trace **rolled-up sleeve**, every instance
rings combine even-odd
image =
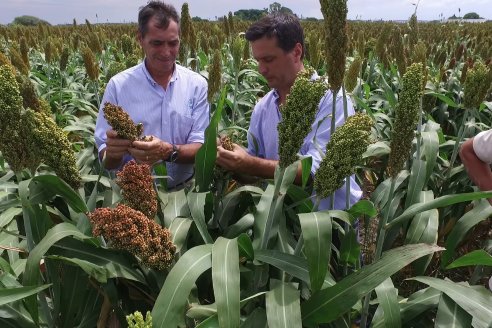
[[[492,161],[492,129],[485,131],[481,132],[474,137],[473,142],[473,149],[478,158],[482,161],[491,165]]]

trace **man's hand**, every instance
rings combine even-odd
[[[132,156],[137,162],[152,165],[156,162],[162,160],[167,160],[170,156],[173,150],[173,146],[169,143],[162,140],[152,135],[152,141],[134,141],[129,149],[129,151]]]
[[[129,147],[131,146],[131,142],[127,139],[119,138],[116,131],[111,129],[106,131],[107,138],[106,143],[106,147],[100,155],[105,156],[105,168],[112,169],[117,167],[120,165],[123,158],[129,151]]]
[[[245,169],[250,161],[251,156],[240,146],[234,143],[233,147],[234,147],[233,151],[229,151],[220,146],[217,147],[217,155],[216,164],[222,167],[227,170],[238,173],[246,173]]]

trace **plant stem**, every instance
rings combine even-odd
[[[388,220],[392,202],[392,196],[394,192],[396,183],[396,177],[392,177],[391,180],[390,190],[388,196],[388,201],[386,206],[384,215],[383,220],[379,225],[379,235],[378,237],[376,251],[373,262],[377,261],[381,257],[386,231],[385,226]],[[369,306],[371,292],[365,296],[362,312],[361,324],[360,327],[366,327],[367,323],[368,310]]]
[[[463,138],[468,118],[469,112],[470,111],[465,109],[465,111],[462,124],[460,127],[455,145],[454,145],[452,154],[448,169],[446,176],[446,179],[448,179],[450,175],[452,169],[458,153],[459,146]]]
[[[277,204],[277,202],[285,171],[285,168],[278,167],[278,176],[275,177],[275,187],[267,219],[267,227],[265,230],[265,234],[262,239],[259,250],[266,249],[268,244],[269,239],[269,235],[270,229],[273,224],[274,217]]]

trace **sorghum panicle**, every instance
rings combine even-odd
[[[326,34],[326,39],[325,43],[326,51],[327,73],[330,85],[330,89],[336,94],[341,87],[344,79],[346,55],[348,44],[348,38],[346,30],[347,6],[347,0],[320,0],[321,9],[324,19]]]
[[[216,49],[213,54],[212,61],[208,67],[208,75],[209,73],[208,82],[208,100],[211,104],[216,94],[220,91],[222,82],[222,56],[220,50]]]
[[[84,46],[82,50],[82,55],[87,74],[91,80],[95,81],[98,79],[99,75],[99,69],[98,65],[96,61],[96,58],[92,51],[88,46]]]
[[[346,75],[345,76],[345,88],[348,92],[352,92],[357,85],[357,83],[361,68],[362,64],[362,60],[360,56],[356,56],[350,65]]]
[[[115,208],[99,208],[89,214],[89,218],[93,226],[93,234],[97,236],[101,235],[108,240],[113,248],[125,250],[136,256],[144,265],[159,270],[163,270],[171,265],[176,249],[175,245],[171,242],[171,235],[169,230],[162,227],[154,221],[145,216],[144,214],[125,205],[120,204]]]
[[[312,68],[299,72],[297,77],[287,96],[286,101],[280,108],[282,118],[281,122],[277,126],[279,138],[279,163],[280,167],[285,168],[297,160],[297,155],[305,138],[311,130],[320,101],[327,89],[327,86],[323,79],[314,80],[310,79],[315,71]]]
[[[325,157],[320,164],[319,168],[316,172],[314,179],[314,187],[319,197],[325,198],[332,194],[343,185],[345,178],[351,175],[355,172],[356,167],[362,165],[362,156],[370,143],[371,128],[373,123],[369,116],[360,112],[347,118],[346,122],[335,130],[329,142],[326,147]]]
[[[81,178],[76,161],[76,157],[71,144],[65,133],[50,116],[42,112],[37,112],[27,109],[23,114],[22,126],[25,131],[26,139],[26,143],[33,145],[38,157],[55,171],[56,175],[62,179],[75,189],[79,187],[81,183]]]
[[[488,90],[491,84],[489,68],[483,63],[481,61],[477,61],[477,62],[473,64],[473,67],[468,69],[464,86],[464,98],[463,102],[465,109],[479,108],[480,105],[484,100]]]
[[[125,202],[128,206],[143,213],[149,218],[154,218],[157,212],[157,195],[154,187],[154,183],[151,174],[151,167],[146,164],[137,164],[133,159],[125,164],[122,170],[117,173],[117,179],[116,181],[122,190],[122,195]]]
[[[390,152],[388,165],[389,173],[394,179],[403,168],[404,164],[409,157],[411,152],[411,148],[419,115],[420,107],[420,99],[423,93],[422,84],[424,77],[422,63],[415,63],[409,66],[403,77],[402,82],[403,86],[399,96],[399,101],[396,108],[396,112],[391,135]]]
[[[135,312],[131,314],[126,316],[126,319],[128,324],[128,328],[152,328],[152,317],[150,311],[147,311],[146,315],[145,320],[141,312],[137,311],[135,311]]]
[[[135,124],[128,114],[124,111],[122,107],[106,102],[103,109],[104,117],[108,122],[114,131],[116,131],[119,137],[125,139],[132,141],[139,139],[143,131],[143,124]]]

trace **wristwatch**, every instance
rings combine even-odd
[[[177,146],[174,144],[172,144],[173,149],[167,161],[170,162],[174,163],[177,159],[179,154],[179,150]]]

